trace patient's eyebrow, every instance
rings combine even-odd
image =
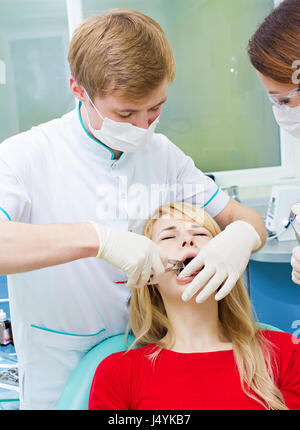
[[[161,230],[160,233],[165,232],[163,231],[168,231],[177,229],[177,227],[175,226],[171,226],[167,227]],[[188,228],[191,229],[196,229],[194,228],[200,229],[204,228],[204,227],[198,224],[193,224]]]
[[[161,233],[165,231],[173,230],[176,229],[176,226],[172,226],[165,228],[159,232]]]

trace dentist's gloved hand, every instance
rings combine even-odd
[[[183,301],[187,301],[204,286],[204,288],[196,298],[197,303],[203,302],[223,284],[222,288],[218,292],[215,296],[215,300],[221,300],[229,293],[243,273],[246,268],[250,258],[251,252],[259,248],[261,244],[260,237],[252,225],[243,221],[235,221],[227,226],[223,231],[216,236],[203,247],[199,253],[186,267],[178,277],[183,278],[201,270],[200,272],[186,288],[182,296]]]
[[[94,226],[98,235],[100,245],[98,253],[96,257],[101,258],[118,268],[126,272],[128,276],[128,281],[126,286],[130,288],[135,287],[144,287],[152,274],[154,280],[164,272],[168,261],[167,254],[157,245],[145,236],[121,230],[113,229],[109,227],[91,222]]]
[[[293,249],[291,263],[293,269],[292,274],[292,281],[296,284],[300,285],[300,246],[298,246]],[[300,223],[300,203],[297,204],[292,206],[292,210],[296,216],[296,221],[299,225]]]

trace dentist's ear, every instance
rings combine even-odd
[[[76,79],[72,76],[71,76],[69,81],[70,89],[72,93],[78,100],[82,102],[86,101],[86,96],[83,88],[77,83]]]

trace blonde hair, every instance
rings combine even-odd
[[[274,382],[276,366],[272,344],[263,335],[258,328],[252,314],[251,304],[248,295],[241,279],[239,279],[235,286],[227,296],[218,303],[219,322],[222,330],[232,342],[235,359],[239,371],[242,389],[248,396],[262,404],[266,409],[287,410],[282,394]],[[161,348],[170,349],[174,343],[174,334],[166,313],[163,301],[157,288],[152,285],[147,285],[142,289],[133,289],[130,304],[130,326],[135,337],[135,341],[129,349],[133,348],[135,344],[142,346],[154,344]],[[216,222],[203,210],[185,203],[177,203],[169,205],[162,206],[154,216],[149,220],[145,226],[143,234],[151,239],[153,226],[157,219],[166,213],[182,219],[187,217],[197,223],[204,226],[214,236],[220,233],[220,229]],[[162,340],[168,332],[171,341],[168,345]],[[254,394],[250,393],[251,389]]]
[[[92,99],[95,95],[104,96],[121,89],[121,96],[131,99],[142,98],[146,96],[166,79],[171,83],[175,77],[175,61],[171,47],[160,25],[148,16],[134,10],[118,8],[110,10],[102,14],[90,17],[84,20],[74,33],[70,45],[68,59],[72,75],[85,89]]]

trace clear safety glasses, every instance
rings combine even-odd
[[[286,107],[287,107],[291,100],[298,96],[300,93],[300,87],[298,88],[296,88],[290,92],[286,94],[273,94],[267,93],[270,100],[272,104],[276,106],[281,109],[283,109]]]

